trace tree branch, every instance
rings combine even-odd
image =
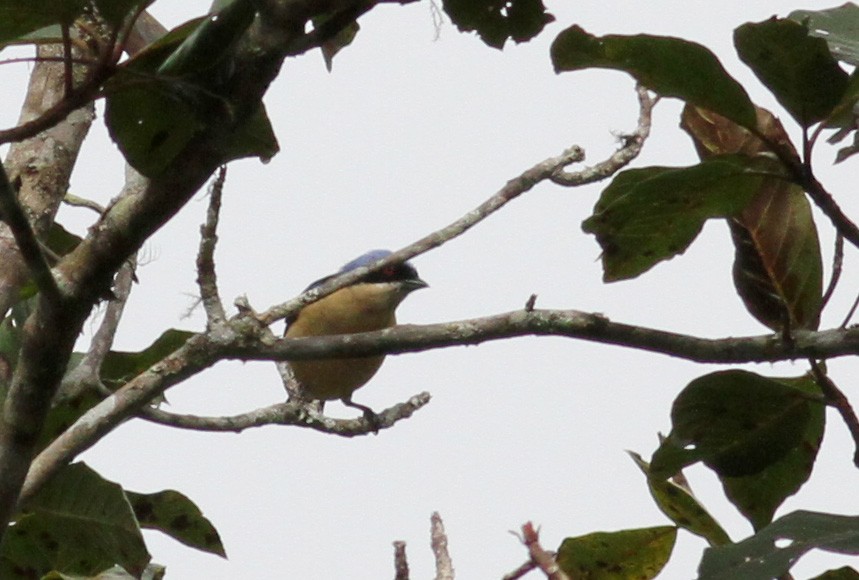
[[[28,496],[45,482],[49,476],[168,388],[224,359],[276,361],[411,352],[456,345],[466,345],[526,335],[561,336],[645,350],[705,363],[735,363],[835,357],[859,352],[859,328],[829,330],[817,332],[796,330],[791,341],[785,341],[778,335],[717,339],[708,339],[611,322],[602,315],[560,310],[521,310],[489,317],[426,326],[406,325],[380,331],[352,335],[275,339],[267,327],[261,327],[248,314],[237,316],[216,331],[195,335],[184,345],[144,372],[88,412],[59,437],[34,460],[25,488]],[[207,430],[236,430],[285,420],[268,414],[293,407],[275,407],[229,418],[170,418],[174,425]],[[345,435],[366,433],[367,425],[357,418],[342,429],[335,420],[319,416],[316,421],[303,425],[322,431]],[[388,410],[391,421],[405,416],[403,408],[395,406]],[[427,394],[402,404],[420,409]],[[387,425],[387,415],[381,422]]]
[[[624,146],[604,161],[593,167],[577,172],[566,172],[565,168],[584,159],[583,148],[574,145],[558,156],[546,159],[511,180],[500,190],[476,208],[448,226],[430,234],[414,243],[371,265],[336,276],[324,284],[304,293],[298,297],[269,309],[257,316],[261,323],[267,325],[294,314],[304,306],[356,281],[368,273],[382,268],[387,265],[402,262],[433,249],[462,234],[537,184],[548,179],[566,186],[582,185],[605,178],[620,170],[638,155],[649,134],[652,111],[659,97],[651,98],[644,87],[638,86],[637,91],[640,108],[638,126],[625,140]]]
[[[573,146],[558,156],[544,160],[506,183],[504,187],[476,208],[449,225],[428,235],[408,246],[373,264],[341,274],[287,302],[271,308],[257,316],[258,320],[266,326],[295,313],[303,307],[341,288],[352,284],[370,272],[378,270],[388,265],[403,262],[437,247],[462,234],[503,207],[509,202],[531,189],[537,184],[550,178],[560,169],[583,159],[583,150],[577,146]]]
[[[19,252],[26,263],[40,293],[48,300],[56,304],[60,303],[62,299],[61,293],[52,274],[35,234],[26,216],[18,203],[16,193],[9,181],[4,168],[0,167],[0,214],[3,220],[9,227],[16,241]]]
[[[551,180],[558,185],[569,186],[578,186],[606,179],[627,165],[639,155],[650,132],[651,127],[652,111],[660,97],[651,97],[646,88],[637,84],[636,88],[639,104],[639,115],[637,127],[630,133],[621,137],[623,141],[622,147],[607,159],[595,165],[576,172],[565,171],[562,167],[551,176]]]
[[[214,258],[214,253],[217,242],[217,230],[223,190],[227,170],[226,166],[222,166],[209,191],[210,200],[207,212],[206,222],[201,227],[201,236],[196,263],[197,267],[197,282],[200,289],[202,302],[206,313],[209,327],[213,327],[223,324],[226,320],[226,314],[218,290]]]
[[[394,554],[395,574],[395,580],[409,580],[410,576],[409,568],[406,553],[406,543],[403,541],[394,541],[393,543],[395,555]]]
[[[61,384],[60,397],[72,397],[85,389],[95,386],[101,387],[100,371],[102,363],[112,347],[117,329],[123,312],[132,288],[135,275],[136,259],[130,259],[117,274],[113,290],[115,299],[109,301],[107,305],[101,322],[91,341],[90,347],[84,357],[76,367],[67,372]]]
[[[352,419],[336,419],[322,415],[300,401],[292,401],[279,403],[245,413],[231,416],[202,416],[171,413],[160,409],[144,408],[137,414],[143,419],[156,423],[172,427],[205,432],[233,432],[238,433],[249,428],[271,425],[286,425],[310,428],[324,433],[348,437],[352,437],[374,433],[381,429],[391,428],[398,422],[411,416],[430,401],[430,393],[423,392],[403,402],[377,413],[378,422],[368,420],[363,417]]]
[[[438,512],[433,512],[431,516],[431,547],[435,557],[436,567],[436,580],[454,580],[454,571],[453,564],[448,551],[448,541],[442,520]]]
[[[553,554],[545,550],[539,543],[539,534],[530,521],[522,526],[522,541],[528,549],[531,560],[540,568],[549,580],[571,580],[558,565]]]
[[[94,117],[94,108],[91,104],[72,113],[61,123],[29,140],[11,144],[5,164],[6,171],[17,192],[17,199],[36,235],[39,239],[49,231],[58,207],[68,187],[68,182],[83,140],[86,136]],[[33,68],[19,122],[24,123],[39,116],[63,97],[64,68],[61,60],[54,62],[37,62]],[[4,313],[20,299],[20,289],[29,277],[28,269],[17,249],[17,244],[7,224],[0,224],[0,313]],[[38,57],[62,56],[62,46],[48,45],[38,48]]]
[[[349,335],[311,337],[269,340],[256,344],[246,341],[223,345],[223,356],[240,360],[302,360],[320,358],[406,353],[453,346],[475,345],[488,341],[524,336],[559,336],[659,353],[699,363],[733,363],[772,362],[812,357],[827,358],[859,354],[859,327],[818,331],[795,330],[791,341],[774,334],[714,339],[704,338],[611,321],[602,314],[568,310],[550,310],[536,309],[532,311],[519,310],[492,316],[428,325],[402,325],[379,331]]]
[[[847,397],[827,375],[821,366],[814,360],[810,360],[812,374],[828,403],[836,409],[841,416],[851,435],[854,442],[855,449],[853,457],[853,462],[856,467],[859,467],[859,421]]]

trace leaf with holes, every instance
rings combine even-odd
[[[518,43],[527,41],[541,32],[546,25],[554,20],[553,16],[547,12],[542,0],[443,0],[443,9],[460,31],[467,32],[475,31],[487,45],[501,50],[509,38]]]
[[[788,18],[806,26],[810,36],[817,37],[825,40],[833,56],[844,62],[854,65],[859,65],[859,7],[849,2],[831,9],[818,11],[798,10],[791,12]]]
[[[769,159],[757,160],[741,156],[726,156],[707,160],[693,167],[653,167],[629,170],[619,173],[602,193],[594,209],[594,214],[582,223],[582,230],[594,234],[602,249],[604,280],[608,282],[636,277],[662,261],[684,252],[701,230],[706,219],[734,216],[744,208],[757,192],[764,177],[761,172],[773,165]]]
[[[76,463],[63,468],[25,505],[25,511],[7,531],[0,553],[0,577],[7,579],[39,578],[53,570],[64,573],[91,576],[117,563],[137,577],[142,573],[150,559],[136,519],[121,487],[117,484],[106,480],[83,463]]]
[[[738,543],[707,549],[699,567],[699,580],[721,580],[727,578],[734,580],[755,580],[782,577],[800,557],[813,549],[819,549],[844,554],[859,555],[859,517],[804,511],[796,511],[782,517],[752,536]]]
[[[689,383],[674,401],[671,412],[672,430],[654,454],[651,463],[651,472],[654,477],[670,477],[687,465],[701,460],[721,476],[736,477],[756,474],[783,458],[803,442],[813,409],[822,405],[806,392],[754,373],[738,370],[712,372]]]
[[[157,493],[143,494],[125,491],[141,527],[158,530],[191,547],[227,558],[225,551],[216,529],[189,498],[177,491],[165,490]]]
[[[819,241],[809,202],[800,187],[778,176],[762,179],[758,191],[749,204],[728,221],[735,247],[735,258],[733,272],[735,285],[748,311],[763,324],[774,330],[782,330],[787,322],[791,328],[817,329],[822,299],[823,271]],[[753,157],[766,155],[769,149],[758,137],[722,116],[688,105],[683,111],[681,126],[692,138],[700,157],[704,159],[726,154],[741,154]],[[757,108],[758,128],[770,141],[778,143],[784,148],[792,149],[789,138],[780,122],[768,111]]]

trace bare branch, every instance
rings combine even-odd
[[[438,512],[433,512],[431,516],[431,545],[436,564],[436,580],[453,580],[455,576],[452,562],[448,550],[448,540],[444,528],[443,522]]]
[[[385,330],[349,335],[279,339],[259,344],[248,343],[224,345],[224,356],[241,360],[301,360],[317,358],[405,353],[443,347],[469,345],[521,336],[561,336],[659,353],[701,363],[732,363],[771,362],[804,358],[829,358],[859,354],[859,327],[818,331],[794,330],[791,341],[774,334],[756,336],[710,339],[610,321],[602,314],[568,310],[550,310],[536,309],[532,311],[519,310],[492,316],[430,325],[401,325]]]
[[[197,282],[200,289],[202,302],[207,315],[208,325],[212,327],[223,324],[226,320],[226,314],[218,290],[214,259],[214,253],[217,242],[217,230],[223,190],[227,170],[226,166],[222,166],[209,191],[210,200],[205,224],[201,226],[201,238],[196,262],[197,268]]]
[[[602,180],[612,175],[627,165],[638,156],[646,140],[650,134],[652,111],[660,97],[651,97],[646,88],[639,84],[636,88],[639,102],[639,112],[638,125],[632,133],[622,136],[623,142],[622,147],[607,159],[593,166],[574,172],[570,172],[561,168],[552,175],[551,179],[554,183],[565,186],[578,186]]]
[[[62,201],[69,206],[89,208],[99,214],[102,214],[105,210],[105,208],[96,202],[67,192]]]
[[[94,117],[94,109],[91,104],[68,116],[64,122],[29,140],[11,144],[5,164],[6,171],[17,192],[17,199],[39,239],[50,229],[59,204],[67,188],[70,175],[82,143]],[[62,64],[62,46],[49,44],[38,48],[38,58],[57,56],[58,62],[37,62],[33,69],[19,123],[25,123],[39,116],[63,97],[64,71]],[[19,298],[19,290],[28,278],[29,272],[17,249],[14,237],[6,224],[0,224],[0,313],[5,313]]]
[[[537,568],[537,564],[530,560],[521,565],[516,569],[504,575],[501,580],[518,580]]]
[[[823,310],[833,295],[841,276],[842,272],[844,252],[844,237],[840,233],[836,233],[836,237],[834,249],[832,269],[830,280],[822,297],[820,309]]]
[[[833,197],[813,175],[808,175],[802,174],[803,179],[799,182],[812,200],[823,212],[830,220],[837,232],[852,243],[855,247],[859,248],[859,228],[842,210]]]
[[[352,437],[374,433],[380,429],[391,428],[396,423],[411,416],[430,401],[430,394],[425,392],[411,397],[408,401],[395,405],[378,413],[379,423],[370,421],[363,417],[352,419],[337,419],[321,415],[313,407],[309,407],[301,401],[292,401],[280,403],[233,416],[200,416],[167,412],[161,409],[147,408],[141,409],[137,414],[142,418],[155,423],[178,428],[208,432],[240,432],[249,428],[271,425],[286,425],[310,428],[324,433],[348,437]]]
[[[561,155],[544,160],[511,180],[500,190],[476,208],[449,225],[428,235],[414,243],[395,252],[386,258],[368,266],[349,271],[333,278],[329,281],[304,293],[296,298],[271,308],[257,316],[259,321],[267,326],[296,312],[306,305],[324,297],[333,292],[357,281],[368,273],[382,268],[387,265],[403,262],[437,247],[462,234],[503,207],[510,201],[529,190],[539,183],[551,178],[559,169],[581,160],[584,155],[583,150],[576,145],[564,151]]]
[[[859,468],[859,421],[847,397],[827,375],[821,366],[814,360],[810,360],[812,374],[815,380],[820,387],[829,404],[836,408],[849,430],[854,441],[855,449],[853,460],[855,466]]]
[[[31,138],[42,132],[55,126],[67,118],[73,111],[91,104],[102,84],[108,75],[105,65],[100,64],[95,67],[91,76],[82,84],[74,88],[66,97],[44,111],[41,116],[11,128],[0,131],[0,144],[15,142]]]
[[[83,389],[101,384],[99,372],[104,359],[111,350],[120,320],[132,288],[135,275],[136,259],[131,259],[120,270],[116,277],[113,292],[115,299],[108,302],[100,326],[93,336],[89,350],[77,366],[66,374],[61,385],[60,394],[65,397],[73,396]]]
[[[0,214],[5,222],[9,227],[15,239],[20,253],[26,263],[40,293],[49,301],[58,305],[62,299],[61,293],[48,265],[35,233],[17,200],[16,192],[9,181],[4,168],[0,167]]]
[[[406,557],[406,543],[402,541],[394,541],[393,544],[394,548],[395,580],[409,580],[410,576],[407,558]]]
[[[523,542],[528,549],[531,559],[543,572],[549,580],[570,580],[566,573],[560,569],[553,554],[543,549],[539,542],[539,534],[530,521],[522,526],[522,538]]]

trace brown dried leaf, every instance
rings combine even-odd
[[[734,278],[735,286],[748,311],[763,324],[778,332],[786,327],[814,329],[818,327],[822,293],[822,267],[818,237],[807,198],[799,187],[781,177],[774,176],[763,181],[759,193],[739,215],[728,220],[735,246]],[[681,127],[690,134],[701,159],[727,154],[766,155],[769,150],[763,142],[747,130],[714,113],[686,105],[682,116]],[[758,128],[771,140],[792,149],[789,138],[778,119],[765,109],[757,108]]]

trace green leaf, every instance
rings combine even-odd
[[[752,524],[755,530],[760,530],[771,522],[775,512],[785,499],[796,493],[810,477],[824,434],[826,413],[823,404],[811,404],[810,409],[810,418],[803,432],[801,441],[782,458],[755,474],[737,477],[720,477],[726,496]],[[775,380],[789,387],[798,389],[814,396],[820,396],[821,392],[816,382],[809,377]]]
[[[279,150],[279,145],[266,110],[264,104],[260,103],[259,107],[254,114],[244,121],[239,123],[233,132],[225,136],[221,144],[220,151],[225,162],[246,157],[259,157],[263,163],[267,163]]]
[[[799,558],[809,551],[816,548],[843,554],[859,554],[859,517],[804,511],[797,511],[780,518],[754,535],[739,543],[706,549],[699,570],[699,580],[721,580],[728,578],[735,580],[759,580],[779,577],[786,573]]]
[[[39,578],[53,570],[67,574],[94,575],[117,563],[133,574],[141,575],[150,558],[132,510],[120,486],[105,480],[83,463],[75,463],[64,468],[26,505],[24,514],[7,530],[0,553],[0,577],[7,579]]]
[[[148,177],[158,177],[168,166],[206,126],[197,113],[201,105],[202,96],[196,93],[182,90],[178,86],[156,81],[140,81],[136,83],[124,84],[114,82],[108,83],[105,117],[110,136],[116,142],[126,159],[137,171]]]
[[[542,0],[443,0],[443,9],[460,31],[467,32],[475,31],[486,44],[501,50],[508,39],[512,39],[517,43],[528,41],[542,31],[546,24],[555,20],[546,10]]]
[[[639,83],[660,94],[681,99],[689,103],[718,113],[745,127],[755,127],[755,109],[743,87],[727,73],[715,55],[708,49],[698,44],[677,38],[646,35],[627,36],[613,35],[597,37],[588,33],[578,26],[572,26],[559,34],[551,46],[552,61],[556,72],[580,70],[590,68],[606,68],[624,71],[633,76]]]
[[[809,580],[859,580],[859,572],[852,568],[847,566],[841,568],[828,571]]]
[[[572,578],[586,578],[590,580],[614,580],[632,578],[639,580],[647,580],[655,577],[668,561],[675,542],[677,529],[673,525],[611,532],[597,532],[578,537],[566,538],[559,547],[556,559],[560,568]]]
[[[671,415],[672,431],[654,455],[651,464],[653,476],[669,477],[685,466],[700,460],[722,476],[737,477],[755,474],[785,457],[789,452],[802,443],[814,407],[823,405],[807,393],[786,384],[747,371],[730,370],[711,373],[695,379],[682,391],[673,404]]]
[[[832,55],[839,60],[854,65],[859,65],[859,8],[854,3],[849,2],[831,9],[819,11],[797,10],[790,13],[788,18],[806,26],[810,36],[819,37],[826,41]]]
[[[842,98],[848,83],[848,75],[831,55],[824,39],[810,36],[806,27],[792,20],[773,18],[764,22],[744,24],[734,31],[734,43],[741,60],[750,67],[758,78],[774,95],[779,102],[800,125],[806,127],[827,118]]]
[[[103,382],[113,388],[118,387],[169,355],[182,346],[195,333],[173,329],[168,329],[147,348],[139,352],[110,351],[105,358],[100,371],[100,375]]]
[[[0,45],[17,42],[25,42],[24,37],[33,32],[50,25],[64,23],[69,24],[80,14],[85,3],[85,0],[42,0],[35,2],[16,0],[0,0]]]
[[[93,388],[84,390],[71,396],[56,401],[49,412],[44,422],[37,445],[37,450],[43,449],[78,420],[84,414],[105,398]]]
[[[62,42],[62,27],[58,24],[51,24],[26,34],[20,35],[12,39],[6,41],[0,40],[0,49],[4,48],[9,45],[17,45],[32,44],[36,45],[43,44],[54,44]]]
[[[101,16],[115,27],[122,25],[128,18],[149,6],[155,0],[93,0]]]
[[[602,193],[592,215],[581,225],[585,232],[594,234],[603,251],[602,256],[604,280],[608,282],[636,277],[662,261],[684,252],[701,230],[705,221],[710,218],[731,216],[742,210],[757,192],[763,178],[758,168],[771,163],[764,159],[753,159],[742,156],[725,156],[707,160],[695,166],[678,168],[668,167],[651,167],[620,172]]]
[[[227,558],[225,551],[217,531],[208,519],[203,516],[201,511],[188,497],[174,490],[167,490],[156,493],[143,494],[126,491],[127,496],[136,515],[141,527],[158,530],[191,547]]]
[[[323,42],[320,47],[322,52],[326,68],[330,73],[332,70],[334,56],[347,46],[351,44],[361,28],[357,22],[353,22],[341,30],[332,38]],[[314,28],[318,26],[314,19]]]
[[[61,257],[73,251],[82,240],[80,237],[69,232],[59,224],[55,222],[51,226],[43,242],[53,253]]]
[[[124,67],[136,72],[155,74],[158,69],[169,56],[174,53],[183,42],[205,21],[206,17],[200,17],[188,21],[174,28],[136,54],[125,63]]]
[[[210,76],[209,70],[219,64],[230,55],[255,17],[256,9],[254,0],[235,0],[217,12],[205,18],[161,65],[158,70],[161,75],[178,76],[192,74],[198,77],[204,73]]]
[[[726,544],[731,541],[726,532],[698,501],[689,490],[668,479],[653,477],[650,472],[650,466],[638,453],[628,452],[631,457],[645,475],[652,496],[660,510],[678,526],[706,539],[711,546]]]

